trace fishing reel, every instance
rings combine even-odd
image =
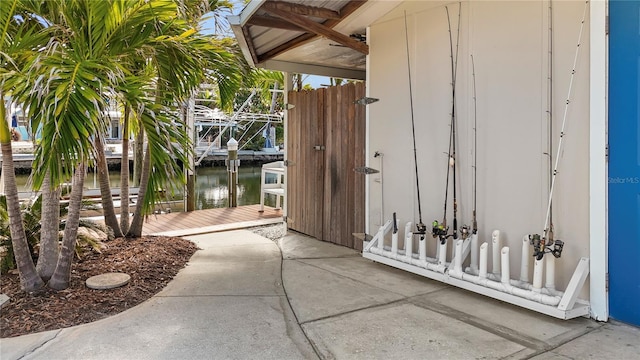
[[[426,225],[421,222],[420,222],[416,224],[416,227],[417,231],[413,233],[415,234],[413,235],[418,235],[420,236],[420,240],[425,240],[426,228],[427,230]]]
[[[466,240],[470,235],[470,227],[467,225],[463,225],[460,230],[461,239],[464,240]]]
[[[556,258],[560,258],[563,250],[564,244],[564,242],[560,240],[555,240],[552,245],[553,245],[553,247],[549,252]],[[550,245],[547,245],[550,247],[551,243]]]
[[[432,236],[435,238],[439,238],[441,244],[445,244],[448,236],[447,234],[448,232],[448,228],[444,224],[440,224],[437,220],[434,220],[432,224]]]
[[[534,250],[533,256],[538,260],[542,259],[545,253],[550,253],[556,258],[560,258],[564,247],[564,242],[560,240],[552,240],[551,242],[547,243],[545,238],[540,236],[539,234],[529,235],[530,244],[533,246]]]
[[[532,234],[534,235],[529,235],[529,239],[530,243],[533,247],[534,251],[533,256],[534,257],[538,260],[542,259],[544,255],[545,245],[545,239],[543,238],[538,234]]]

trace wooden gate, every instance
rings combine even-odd
[[[358,249],[362,248],[362,242],[353,239],[352,232],[364,232],[365,175],[354,172],[354,168],[365,165],[365,137],[366,133],[365,106],[355,104],[356,100],[365,96],[365,83],[356,83],[310,91],[288,92],[288,104],[295,106],[288,111],[287,180],[287,219],[290,229],[295,230],[322,240]]]

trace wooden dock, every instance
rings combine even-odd
[[[223,208],[199,210],[188,212],[180,212],[154,215],[150,215],[145,222],[143,226],[143,235],[185,236],[213,232],[230,230],[277,223],[283,221],[283,212],[274,208],[265,206],[264,212],[259,212],[260,205],[247,205],[233,208]]]

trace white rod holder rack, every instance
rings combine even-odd
[[[442,256],[438,259],[426,257],[420,250],[417,255],[413,253],[413,246],[407,245],[407,241],[412,241],[412,234],[405,231],[405,247],[402,251],[395,247],[384,246],[384,239],[386,235],[393,227],[391,221],[387,221],[370,241],[364,241],[362,257],[384,264],[470,291],[560,319],[569,319],[589,315],[590,307],[588,302],[578,299],[578,295],[584,284],[589,273],[589,259],[585,257],[581,258],[564,292],[554,291],[547,295],[547,289],[537,289],[538,284],[533,285],[525,282],[525,275],[521,274],[518,280],[509,279],[509,274],[504,274],[507,278],[495,273],[498,268],[494,268],[494,272],[487,274],[486,268],[487,242],[480,246],[479,276],[469,269],[463,272],[461,265],[469,255],[472,246],[469,241],[452,244],[457,249],[449,263],[442,263]],[[502,262],[508,262],[509,247],[502,247],[498,253],[502,258]],[[532,299],[544,298],[547,302],[552,297],[558,298],[553,305],[545,304],[543,300],[537,301]],[[499,239],[494,238],[492,242],[499,243]],[[419,243],[418,250],[425,246]],[[478,253],[474,249],[473,256]],[[522,241],[523,246],[529,245]],[[493,237],[500,232],[494,232]],[[532,296],[524,297],[523,294]],[[536,296],[536,292],[542,292]],[[473,262],[478,263],[477,259]]]

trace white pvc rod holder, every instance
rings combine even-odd
[[[413,233],[411,232],[412,224],[413,223],[409,222],[405,225],[404,235],[405,234],[404,246],[406,259],[407,259],[409,263],[411,262],[413,253]]]
[[[534,265],[533,287],[533,290],[538,292],[541,291],[542,285],[543,272],[544,264],[544,256],[542,259],[538,260],[536,258]]]
[[[463,249],[462,251],[464,241],[459,239],[456,243],[455,254],[454,271],[459,274],[462,273],[462,257]]]
[[[502,283],[510,286],[510,273],[509,252],[509,248],[507,247],[503,247],[501,251],[501,266],[502,264],[501,273],[501,281]]]
[[[427,245],[426,243],[427,241],[421,237],[419,241],[419,261],[423,263],[426,263],[427,259],[426,252]]]
[[[545,272],[545,288],[552,292],[556,292],[555,285],[555,259],[550,253],[546,256],[545,263],[546,267]]]
[[[480,251],[479,272],[479,278],[484,280],[487,276],[487,267],[488,253],[487,249],[488,245],[485,241],[480,247]]]
[[[522,240],[521,264],[520,277],[520,281],[523,283],[528,283],[529,279],[529,273],[530,251],[529,240],[528,235],[525,235]]]
[[[471,254],[470,263],[470,267],[471,271],[475,274],[477,274],[478,270],[478,235],[476,234],[472,234],[471,237],[471,248],[470,250]]]
[[[500,277],[500,249],[501,245],[500,238],[500,230],[495,230],[492,234],[492,267],[493,271],[492,272],[495,276]]]
[[[447,241],[445,241],[444,244],[440,243],[439,242],[438,265],[443,266],[447,265],[446,264],[447,246]]]
[[[391,252],[394,257],[397,256],[398,250],[398,237],[399,233],[397,231],[394,233],[392,232]],[[398,227],[399,222],[396,218],[396,223],[394,224],[394,228],[397,229]]]

